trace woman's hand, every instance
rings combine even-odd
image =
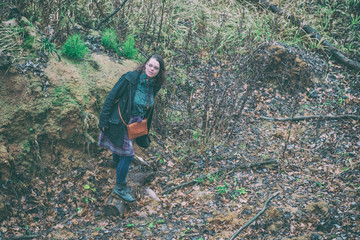
[[[136,116],[132,118],[131,123],[138,122],[138,123],[142,122],[143,119],[139,116]]]

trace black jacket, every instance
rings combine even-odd
[[[108,95],[102,107],[101,111],[98,125],[101,131],[104,126],[105,129],[104,134],[113,144],[117,146],[122,147],[124,141],[124,137],[126,133],[126,127],[122,121],[119,114],[118,109],[118,105],[120,108],[121,114],[125,122],[128,123],[130,119],[131,115],[131,111],[137,86],[141,72],[137,71],[131,71],[121,76],[119,80],[115,85]],[[136,139],[136,143],[140,146],[146,148],[150,145],[150,140],[148,135],[144,135]],[[147,119],[148,130],[150,130],[152,119],[153,112],[150,108],[145,115]],[[158,85],[155,85],[154,90],[155,97],[160,88]]]

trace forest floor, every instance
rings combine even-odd
[[[13,185],[6,185],[13,197],[10,201],[12,208],[19,209],[1,223],[0,239],[194,239],[230,239],[237,230],[243,226],[263,208],[264,204],[274,193],[279,192],[269,203],[264,214],[237,236],[241,239],[359,239],[360,225],[360,208],[359,204],[360,182],[359,178],[360,126],[359,120],[350,118],[327,120],[285,121],[274,121],[262,119],[262,115],[269,117],[291,116],[292,97],[271,88],[263,87],[256,90],[244,111],[227,143],[208,148],[204,151],[194,142],[192,153],[187,152],[181,138],[177,136],[153,136],[152,146],[146,150],[137,149],[136,153],[157,170],[155,179],[147,186],[155,192],[160,201],[155,200],[145,193],[145,188],[134,188],[135,203],[128,205],[124,217],[103,215],[102,208],[115,182],[115,170],[109,166],[110,153],[105,150],[89,157],[85,165],[63,168],[50,165],[46,167],[47,177],[38,176],[22,182],[25,192],[18,195]],[[359,91],[343,79],[339,72],[334,72],[321,87],[315,87],[299,97],[302,108],[297,115],[345,115],[355,111],[359,106]],[[276,159],[276,164],[241,169],[232,166],[262,162]],[[192,183],[163,194],[169,188],[195,179]],[[225,172],[220,169],[230,167]]]

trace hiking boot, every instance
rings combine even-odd
[[[128,187],[126,183],[116,183],[116,184],[113,190],[113,193],[117,195],[125,201],[129,202],[133,202],[136,200],[131,196],[130,191],[130,189]]]

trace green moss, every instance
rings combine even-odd
[[[76,106],[80,106],[79,105],[72,95],[69,87],[67,86],[60,86],[54,89],[54,96],[51,102],[52,102],[53,106],[64,106],[70,103]]]

